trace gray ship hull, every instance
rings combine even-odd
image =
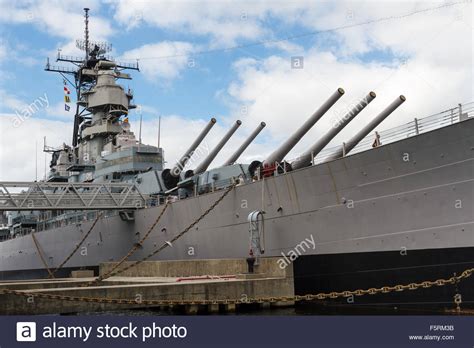
[[[450,276],[474,265],[474,118],[462,122],[347,157],[236,187],[209,215],[179,240],[153,258],[159,260],[224,258],[247,257],[249,248],[248,215],[255,210],[265,210],[265,256],[282,256],[296,249],[301,254],[294,262],[296,292],[332,291],[407,283],[417,280],[429,280]],[[123,221],[118,215],[101,218],[81,250],[66,264],[68,268],[95,267],[102,262],[120,260],[146,232],[163,208],[159,206],[136,211],[134,222]],[[131,259],[139,260],[181,231],[201,215],[223,192],[218,191],[173,203],[143,246]],[[28,235],[0,243],[0,272],[2,278],[42,275],[45,271],[32,238]],[[36,237],[50,267],[54,268],[66,258],[93,222],[87,221],[36,233]],[[452,302],[454,288],[434,291],[435,297],[424,302]],[[464,302],[473,302],[473,279],[463,282]],[[419,302],[396,295],[392,303]],[[301,242],[308,239],[316,241],[314,247],[301,248]],[[370,298],[376,302],[387,303],[389,298]],[[428,293],[430,288],[419,292]]]

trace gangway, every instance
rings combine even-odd
[[[150,200],[150,196],[141,194],[135,184],[127,183],[72,183],[68,182],[64,183],[50,182],[0,182],[0,211],[29,211],[52,210],[111,210],[134,209],[144,208]]]

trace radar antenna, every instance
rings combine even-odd
[[[90,56],[93,60],[97,58],[97,56],[102,56],[106,53],[110,52],[112,49],[112,45],[106,42],[100,42],[90,41],[89,36],[89,8],[84,8],[85,13],[85,17],[84,24],[85,22],[84,36],[84,40],[76,40],[76,47],[81,50],[85,51],[85,59],[88,60]]]

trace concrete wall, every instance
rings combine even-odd
[[[192,260],[164,261],[146,261],[120,274],[120,276],[137,277],[184,277],[210,275],[233,275],[247,272],[247,263],[245,258],[237,259],[214,259]],[[259,265],[255,267],[255,273],[262,273],[267,277],[293,277],[293,270],[292,266],[281,269],[277,262],[279,258],[273,257],[259,259]],[[99,272],[102,275],[108,272],[117,263],[111,262],[100,264]],[[125,262],[120,268],[130,265],[132,262]]]
[[[6,295],[0,295],[0,314],[53,314],[92,311],[119,310],[129,308],[142,308],[151,307],[140,303],[134,304],[112,304],[83,301],[74,301],[34,297],[35,293],[84,297],[89,298],[159,300],[188,301],[196,301],[196,305],[203,300],[245,300],[251,298],[290,297],[294,296],[293,266],[290,265],[284,269],[280,268],[276,258],[261,258],[255,271],[256,278],[206,279],[188,280],[177,282],[175,277],[187,277],[209,275],[235,275],[246,273],[247,269],[246,259],[238,259],[178,261],[153,261],[145,262],[135,267],[115,278],[111,278],[97,286],[82,287],[84,280],[77,279],[65,280],[49,280],[30,282],[14,282],[0,283],[0,288],[28,290],[33,295],[29,299],[23,296],[10,294]],[[115,263],[106,263],[100,265],[100,273],[103,274],[112,268]],[[138,277],[150,277],[150,281],[142,282]],[[170,277],[170,281],[163,281],[163,277]]]

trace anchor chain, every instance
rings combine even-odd
[[[51,272],[48,272],[51,274],[47,277],[49,278],[54,278],[54,274],[60,269],[68,262],[81,246],[90,234],[94,228],[100,218],[103,214],[102,212],[99,212],[96,217],[93,223],[87,232],[80,241],[75,247],[71,253],[66,257],[64,261]]]
[[[142,246],[145,241],[151,233],[158,223],[170,204],[171,204],[169,200],[167,200],[167,201],[158,217],[148,230],[147,232],[141,240],[133,246],[125,256],[109,271],[105,274],[100,276],[91,283],[96,283],[108,278],[112,275],[115,270],[119,267]]]
[[[461,280],[469,278],[474,272],[474,268],[464,270],[459,276],[453,276],[447,279],[438,279],[434,281],[429,280],[417,283],[399,284],[392,286],[385,286],[377,288],[361,289],[350,291],[323,293],[312,295],[295,296],[296,301],[314,300],[334,299],[342,297],[373,295],[381,293],[401,292],[407,290],[417,290],[421,288],[429,288],[433,286],[445,286],[449,284],[455,284],[461,281]]]
[[[417,283],[401,284],[393,286],[386,286],[378,288],[360,289],[348,291],[288,296],[260,297],[251,298],[202,300],[182,300],[178,299],[172,300],[161,300],[155,299],[145,300],[114,298],[88,297],[49,294],[47,293],[22,291],[7,289],[0,289],[0,294],[8,294],[26,297],[34,297],[53,300],[60,300],[78,302],[83,302],[107,304],[147,305],[152,306],[194,305],[229,304],[273,303],[278,302],[295,302],[334,299],[342,297],[373,295],[381,293],[400,292],[408,290],[414,291],[423,288],[429,288],[433,286],[445,286],[449,284],[455,284],[470,277],[474,272],[474,267],[463,271],[459,276],[455,276],[445,279],[438,279],[434,281],[429,280]]]
[[[180,238],[191,229],[213,210],[217,205],[238,185],[235,183],[227,188],[225,192],[197,219],[172,239],[170,241],[166,241],[162,246],[157,249],[153,251],[143,258],[117,271],[113,272],[108,272],[107,277],[115,276],[124,272],[140,264],[149,259],[171,245],[174,242]],[[100,278],[101,280],[105,278]]]
[[[35,235],[34,236],[35,232],[32,232],[31,235],[38,253],[42,262],[50,277],[54,278],[54,276],[49,267],[41,250],[38,242]]]

